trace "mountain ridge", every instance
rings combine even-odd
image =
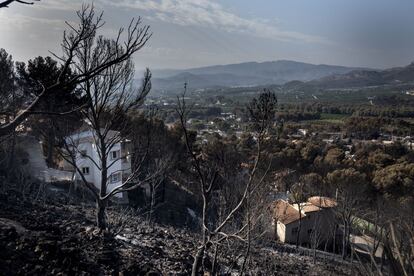
[[[308,63],[294,60],[282,59],[281,60],[265,61],[261,62],[253,61],[249,61],[237,63],[219,64],[215,65],[201,66],[186,68],[177,69],[171,68],[160,68],[152,70],[154,74],[158,75],[157,77],[163,78],[177,74],[179,72],[187,72],[198,71],[204,69],[211,69],[227,67],[240,66],[262,65],[267,64],[279,64],[284,66],[287,64],[308,65],[320,67],[328,67],[351,68],[357,69],[376,70],[381,70],[379,69],[365,67],[351,66],[347,66],[331,64],[319,63],[321,64]]]
[[[361,69],[367,69],[365,68],[340,66],[336,65],[318,64],[313,64],[295,61],[285,60],[280,60],[276,61],[256,62],[250,62],[222,65],[217,65],[185,69],[165,69],[153,71],[153,81],[155,89],[179,89],[183,87],[183,82],[187,82],[191,88],[233,87],[240,86],[248,86],[276,84],[281,85],[293,80],[306,81],[317,79],[331,75],[347,73],[353,70]]]
[[[328,89],[339,88],[347,88],[362,87],[373,86],[390,85],[404,83],[414,82],[414,63],[410,63],[409,65],[400,67],[395,67],[382,70],[354,70],[344,74],[335,74],[303,83],[302,85]]]

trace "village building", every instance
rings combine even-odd
[[[20,153],[15,153],[15,158],[18,158],[21,166],[21,170],[34,181],[39,181],[45,183],[52,183],[57,182],[72,181],[73,177],[73,173],[69,171],[64,171],[53,168],[48,167],[48,166],[43,153],[42,143],[36,137],[26,134],[20,133],[16,138],[17,149],[16,150]]]
[[[333,236],[335,227],[334,218],[334,214],[332,208],[336,206],[335,200],[325,197],[316,196],[308,199],[308,201],[297,204],[293,204],[284,199],[278,199],[271,204],[270,209],[272,220],[271,226],[272,226],[271,232],[273,237],[281,242],[296,244],[298,233],[299,233],[299,244],[311,244],[316,238],[318,243],[329,240]]]
[[[88,130],[86,131],[78,132],[66,138],[67,143],[75,152],[76,167],[78,167],[81,172],[75,170],[75,168],[67,161],[63,162],[62,167],[63,170],[75,171],[74,180],[80,182],[82,181],[81,174],[85,177],[86,181],[93,184],[99,192],[101,183],[100,155],[95,141],[96,141],[93,131]],[[121,185],[131,172],[131,158],[129,152],[129,140],[123,140],[116,143],[114,143],[107,157],[108,170],[107,174],[108,178],[107,191],[108,193]],[[128,202],[127,192],[115,194],[117,201]],[[113,139],[113,137],[119,136],[119,132],[110,130],[107,136],[107,139]]]
[[[414,96],[414,90],[408,90],[407,92],[406,90],[406,95]]]

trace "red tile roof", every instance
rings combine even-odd
[[[333,199],[326,197],[315,196],[309,198],[308,201],[309,202],[314,205],[323,208],[331,208],[337,206],[337,202]]]
[[[306,213],[314,212],[318,212],[324,208],[331,208],[336,206],[337,204],[335,200],[327,197],[314,196],[314,197],[309,198],[307,202],[300,203],[301,207],[302,214],[301,216],[296,204],[293,205],[282,199],[277,200],[273,202],[270,206],[270,208],[273,218],[282,223],[286,225],[287,224],[294,222],[298,220],[302,217],[302,218],[306,217]]]
[[[273,212],[273,218],[280,222],[284,224],[288,224],[293,222],[297,220],[299,220],[300,216],[299,211],[296,209],[294,207],[284,200],[280,199],[272,203],[271,208]],[[304,215],[301,216],[304,217]]]

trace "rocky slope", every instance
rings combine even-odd
[[[93,214],[93,206],[72,205],[56,202],[39,202],[35,203],[23,200],[19,196],[0,193],[0,275],[189,275],[191,268],[193,251],[196,245],[196,234],[185,230],[159,225],[149,226],[139,217],[119,209],[110,209],[108,217],[114,233],[101,232],[94,227]],[[251,256],[250,270],[253,275],[350,275],[350,266],[318,261],[314,265],[311,258],[292,254],[281,254],[274,250],[255,248]],[[238,272],[238,263],[234,258],[234,251],[224,246],[219,259],[221,275]]]

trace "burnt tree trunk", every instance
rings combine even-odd
[[[53,156],[54,150],[54,144],[55,136],[54,129],[55,128],[51,127],[48,129],[47,146],[47,154],[46,161],[48,166],[50,167],[54,167],[54,160]]]
[[[348,222],[346,221],[344,221],[344,227],[342,243],[342,259],[345,259],[346,255],[347,242],[348,232]]]
[[[101,181],[100,194],[100,198],[98,198],[97,215],[97,225],[99,229],[103,230],[107,228],[106,214],[107,200],[103,199],[106,195],[107,190],[108,174],[107,176],[108,171],[107,164],[107,155],[106,151],[107,149],[106,145],[105,140],[100,134],[98,134],[100,142],[101,166]]]
[[[202,261],[203,260],[206,248],[208,239],[208,229],[206,228],[207,222],[207,196],[203,186],[202,187],[203,208],[202,211],[202,243],[194,257],[194,261],[192,267],[192,274],[190,275],[194,276],[199,275],[198,271],[201,265]],[[201,185],[204,185],[202,182]]]
[[[14,171],[15,152],[16,144],[16,133],[17,132],[13,131],[10,138],[10,142],[8,154],[9,154],[7,164],[7,170],[9,174],[9,176],[13,175]]]
[[[301,228],[302,221],[301,208],[299,208],[299,221],[298,230],[296,238],[296,248],[298,248],[300,240]],[[299,207],[300,203],[300,201],[298,204]]]
[[[97,215],[96,220],[97,218],[97,225],[99,229],[103,230],[107,228],[106,213],[106,200],[102,200],[98,199],[97,206]]]
[[[196,276],[199,275],[198,271],[200,267],[200,265],[204,256],[205,249],[205,245],[203,244],[198,250],[194,258],[194,261],[192,267],[192,276]]]

